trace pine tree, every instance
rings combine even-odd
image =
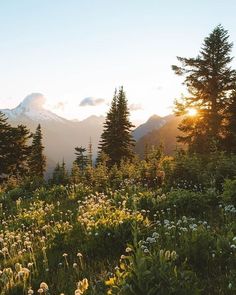
[[[226,114],[227,118],[225,126],[225,135],[224,146],[226,151],[236,153],[236,91],[234,92],[233,92],[230,98],[230,102],[227,108],[226,109]]]
[[[225,118],[224,111],[228,103],[230,94],[235,89],[236,71],[231,69],[230,65],[232,58],[230,55],[233,44],[228,42],[229,37],[228,32],[219,24],[204,41],[200,54],[195,58],[184,58],[178,57],[178,60],[182,63],[182,67],[176,66],[171,66],[177,75],[185,76],[184,84],[186,85],[189,93],[189,97],[185,97],[180,101],[176,101],[176,111],[177,115],[186,115],[179,127],[179,128],[185,135],[178,137],[178,141],[188,144],[190,151],[203,153],[207,151],[208,146],[214,141],[220,149],[223,137],[223,126]],[[198,110],[196,116],[190,117],[186,116],[190,108]]]
[[[81,179],[81,173],[79,168],[76,162],[73,162],[73,165],[71,169],[70,181],[73,185],[74,186],[79,183],[79,182]]]
[[[7,118],[4,114],[0,112],[0,179],[3,179],[7,177],[14,177],[19,179],[27,175],[28,169],[27,161],[29,156],[30,151],[29,144],[29,139],[31,138],[31,134],[29,130],[23,125],[18,125],[17,127],[13,127],[7,122]]]
[[[49,181],[53,184],[67,185],[69,182],[69,178],[67,170],[66,172],[66,167],[64,159],[63,158],[62,164],[58,163],[57,164],[53,172],[53,175],[51,180]]]
[[[87,154],[88,164],[89,166],[93,166],[93,151],[92,140],[90,136],[90,139],[88,149],[88,156]]]
[[[11,127],[9,131],[8,153],[7,158],[8,168],[8,172],[9,176],[13,176],[19,179],[27,175],[28,171],[28,160],[30,153],[30,147],[28,143],[30,138],[32,137],[32,135],[28,129],[23,125],[19,125],[16,127]]]
[[[34,135],[33,136],[30,155],[29,160],[29,166],[31,175],[33,175],[42,178],[45,170],[46,164],[46,158],[43,153],[44,148],[42,144],[42,135],[41,128],[40,124],[39,124]]]
[[[11,126],[7,123],[7,118],[4,114],[0,112],[0,164],[1,162],[0,169],[0,178],[4,176],[3,175],[8,173],[9,164],[8,161],[9,151],[10,133]]]
[[[121,160],[132,160],[134,156],[134,152],[133,150],[135,141],[134,140],[131,133],[131,129],[135,126],[129,121],[129,115],[128,104],[125,93],[123,89],[123,87],[121,87],[118,94],[117,105],[117,130],[116,145],[117,143],[116,154],[117,164],[120,164]]]
[[[116,89],[115,91],[109,112],[107,114],[106,120],[104,125],[104,129],[102,134],[99,149],[99,153],[105,153],[109,158],[108,163],[109,167],[115,164],[119,165],[121,162],[121,160],[132,160],[134,155],[133,150],[134,145],[134,141],[131,134],[131,129],[133,126],[129,120],[129,112],[127,104],[127,100],[122,86],[117,94]]]
[[[76,147],[75,150],[76,159],[75,161],[79,168],[82,173],[83,174],[87,165],[88,165],[88,159],[87,155],[83,154],[86,152],[86,149],[81,146],[82,147]]]
[[[100,140],[98,157],[97,162],[98,164],[101,160],[102,155],[104,158],[104,153],[109,158],[108,163],[109,161],[110,165],[114,164],[116,161],[116,149],[117,143],[116,145],[117,129],[117,91],[115,88],[115,91],[111,104],[110,110],[108,111],[104,125],[103,132],[101,136],[101,140]]]

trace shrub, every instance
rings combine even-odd
[[[232,180],[228,179],[226,180],[225,181],[223,187],[223,192],[222,197],[223,195],[223,199],[226,203],[233,204],[235,207],[236,205],[236,179]]]

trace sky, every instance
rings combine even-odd
[[[115,89],[123,84],[129,103],[132,122],[141,123],[153,114],[157,114],[163,116],[171,113],[174,99],[180,97],[185,90],[181,78],[176,76],[171,69],[171,65],[177,63],[176,56],[195,57],[198,53],[204,39],[218,24],[222,24],[229,32],[230,38],[235,44],[232,54],[236,57],[236,0],[230,0],[119,0],[0,0],[0,108],[15,108],[28,94],[36,92],[41,93],[47,98],[45,107],[66,118],[82,120],[90,115],[104,115],[108,109]]]

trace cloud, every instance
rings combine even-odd
[[[61,101],[59,101],[56,105],[55,104],[53,108],[57,110],[62,110],[62,112],[65,108],[66,103]]]
[[[39,109],[43,108],[44,103],[45,105],[46,99],[42,94],[38,93],[32,93],[25,98],[21,104],[21,106],[28,109],[28,108],[33,109]]]
[[[129,107],[130,111],[136,111],[144,109],[143,108],[141,104],[131,104]]]
[[[105,99],[100,98],[88,97],[86,98],[85,98],[80,102],[79,106],[83,107],[86,106],[95,106],[100,105],[105,103]]]

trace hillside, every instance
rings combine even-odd
[[[139,139],[136,143],[135,150],[138,154],[142,156],[144,155],[145,147],[148,146],[158,146],[163,143],[164,148],[164,152],[169,155],[173,154],[174,151],[177,145],[176,136],[180,135],[180,131],[178,129],[178,125],[181,121],[181,117],[169,116],[167,122],[160,128],[152,131],[147,134]]]
[[[25,98],[15,109],[5,109],[1,110],[8,118],[9,123],[13,125],[24,124],[33,132],[34,132],[38,124],[41,124],[43,136],[43,144],[45,147],[45,154],[47,158],[47,171],[50,172],[57,162],[64,159],[67,165],[67,168],[70,168],[72,163],[74,160],[74,146],[82,146],[87,147],[91,138],[93,146],[94,156],[97,152],[97,147],[103,127],[104,117],[92,116],[82,121],[74,121],[63,118],[44,108],[45,97],[41,94],[37,93],[33,93]]]
[[[136,141],[137,141],[144,136],[150,132],[154,130],[156,130],[160,128],[164,125],[165,125],[167,121],[166,119],[161,117],[157,115],[152,115],[147,121],[136,128],[133,132],[133,136]]]

